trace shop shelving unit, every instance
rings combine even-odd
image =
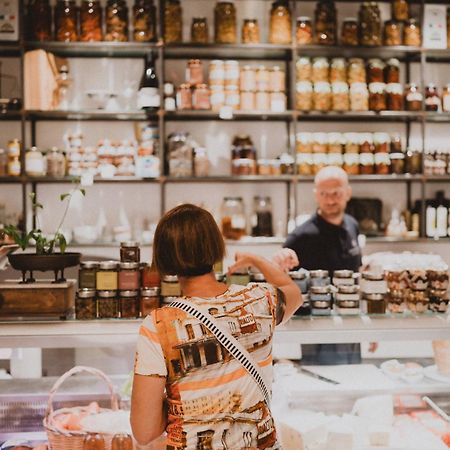
[[[25,149],[32,145],[40,145],[36,140],[36,128],[40,121],[156,121],[159,127],[161,155],[161,167],[164,167],[165,128],[167,123],[173,121],[234,121],[285,122],[287,131],[287,149],[295,157],[295,135],[301,123],[313,121],[320,122],[381,122],[398,123],[404,126],[408,144],[412,123],[421,124],[422,151],[425,151],[425,132],[428,123],[450,123],[450,113],[409,112],[402,111],[326,113],[297,111],[293,109],[295,105],[295,63],[299,55],[333,57],[337,55],[345,57],[384,58],[396,57],[406,64],[406,82],[409,82],[411,63],[420,64],[420,82],[424,85],[425,64],[430,63],[450,63],[450,50],[432,50],[419,47],[398,46],[394,47],[356,47],[309,45],[296,45],[295,40],[295,30],[293,26],[293,41],[292,45],[258,44],[234,44],[230,45],[181,43],[177,44],[164,44],[161,38],[155,43],[135,43],[97,42],[93,43],[29,42],[24,37],[24,22],[25,0],[20,0],[20,38],[18,43],[0,43],[0,57],[20,57],[20,76],[23,90],[23,61],[25,52],[34,49],[42,49],[63,57],[72,58],[76,57],[93,58],[103,57],[118,58],[143,58],[151,49],[158,55],[157,68],[161,86],[165,78],[166,60],[185,60],[192,57],[208,59],[227,58],[242,60],[280,61],[286,64],[286,81],[289,109],[283,113],[235,111],[231,119],[222,119],[219,114],[208,111],[159,111],[153,114],[137,111],[108,112],[87,110],[67,111],[19,111],[0,114],[0,120],[10,120],[21,121],[21,138],[22,142],[21,163],[24,171]],[[94,182],[111,183],[155,183],[160,186],[161,214],[165,211],[166,187],[173,183],[282,183],[286,185],[286,202],[288,206],[288,220],[297,214],[297,192],[301,185],[312,182],[313,177],[295,174],[275,177],[253,176],[233,177],[229,176],[196,178],[173,178],[163,174],[155,179],[128,177],[118,177],[111,179],[96,178]],[[422,208],[422,218],[425,219],[425,188],[427,183],[450,181],[450,176],[407,175],[363,175],[350,177],[351,181],[369,183],[404,183],[407,190],[407,207],[411,206],[411,184],[416,183],[421,184]],[[21,183],[23,214],[26,220],[28,185],[35,193],[39,184],[69,182],[74,178],[53,179],[48,177],[31,178],[22,173],[18,178],[2,177],[0,183]],[[316,0],[289,0],[293,17],[300,15],[302,3]],[[425,2],[447,4],[448,0],[411,0],[419,8],[422,23]],[[26,128],[29,123],[31,131],[30,143],[26,141]],[[161,20],[164,0],[157,0]],[[159,37],[163,35],[162,24],[160,19]],[[350,3],[360,3],[359,0],[350,0]]]

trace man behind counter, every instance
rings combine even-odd
[[[315,175],[315,198],[318,208],[316,213],[308,220],[289,234],[283,248],[272,258],[283,270],[290,270],[300,267],[309,270],[323,269],[328,270],[331,277],[335,270],[347,269],[358,271],[362,263],[361,252],[358,242],[359,229],[356,220],[345,213],[346,206],[351,197],[351,189],[346,172],[340,168],[332,166],[326,166]],[[309,364],[355,364],[361,362],[360,344],[351,343],[347,344],[318,344],[302,345],[302,362]]]

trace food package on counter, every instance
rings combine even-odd
[[[448,266],[441,256],[436,254],[412,252],[405,252],[407,251],[399,253],[389,252],[378,252],[365,256],[364,261],[364,265],[367,266],[369,271],[384,270],[396,271],[403,270],[448,270]]]

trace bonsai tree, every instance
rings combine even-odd
[[[61,219],[55,232],[51,238],[44,236],[40,228],[38,218],[36,218],[36,223],[37,227],[32,229],[27,233],[20,230],[14,225],[6,225],[3,230],[3,233],[8,236],[24,251],[29,246],[31,241],[35,241],[36,254],[45,255],[53,254],[56,248],[59,248],[61,253],[64,253],[67,246],[66,240],[61,230],[65,219],[69,209],[72,198],[75,192],[79,191],[84,196],[86,191],[78,184],[68,193],[60,194],[60,201],[65,203],[64,211]],[[30,196],[34,213],[39,209],[43,209],[43,205],[37,202],[36,193],[32,192]]]

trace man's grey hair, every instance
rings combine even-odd
[[[316,185],[322,181],[330,179],[338,179],[344,182],[344,184],[348,184],[348,176],[346,172],[342,168],[335,166],[325,166],[316,173],[314,180],[314,184]]]

